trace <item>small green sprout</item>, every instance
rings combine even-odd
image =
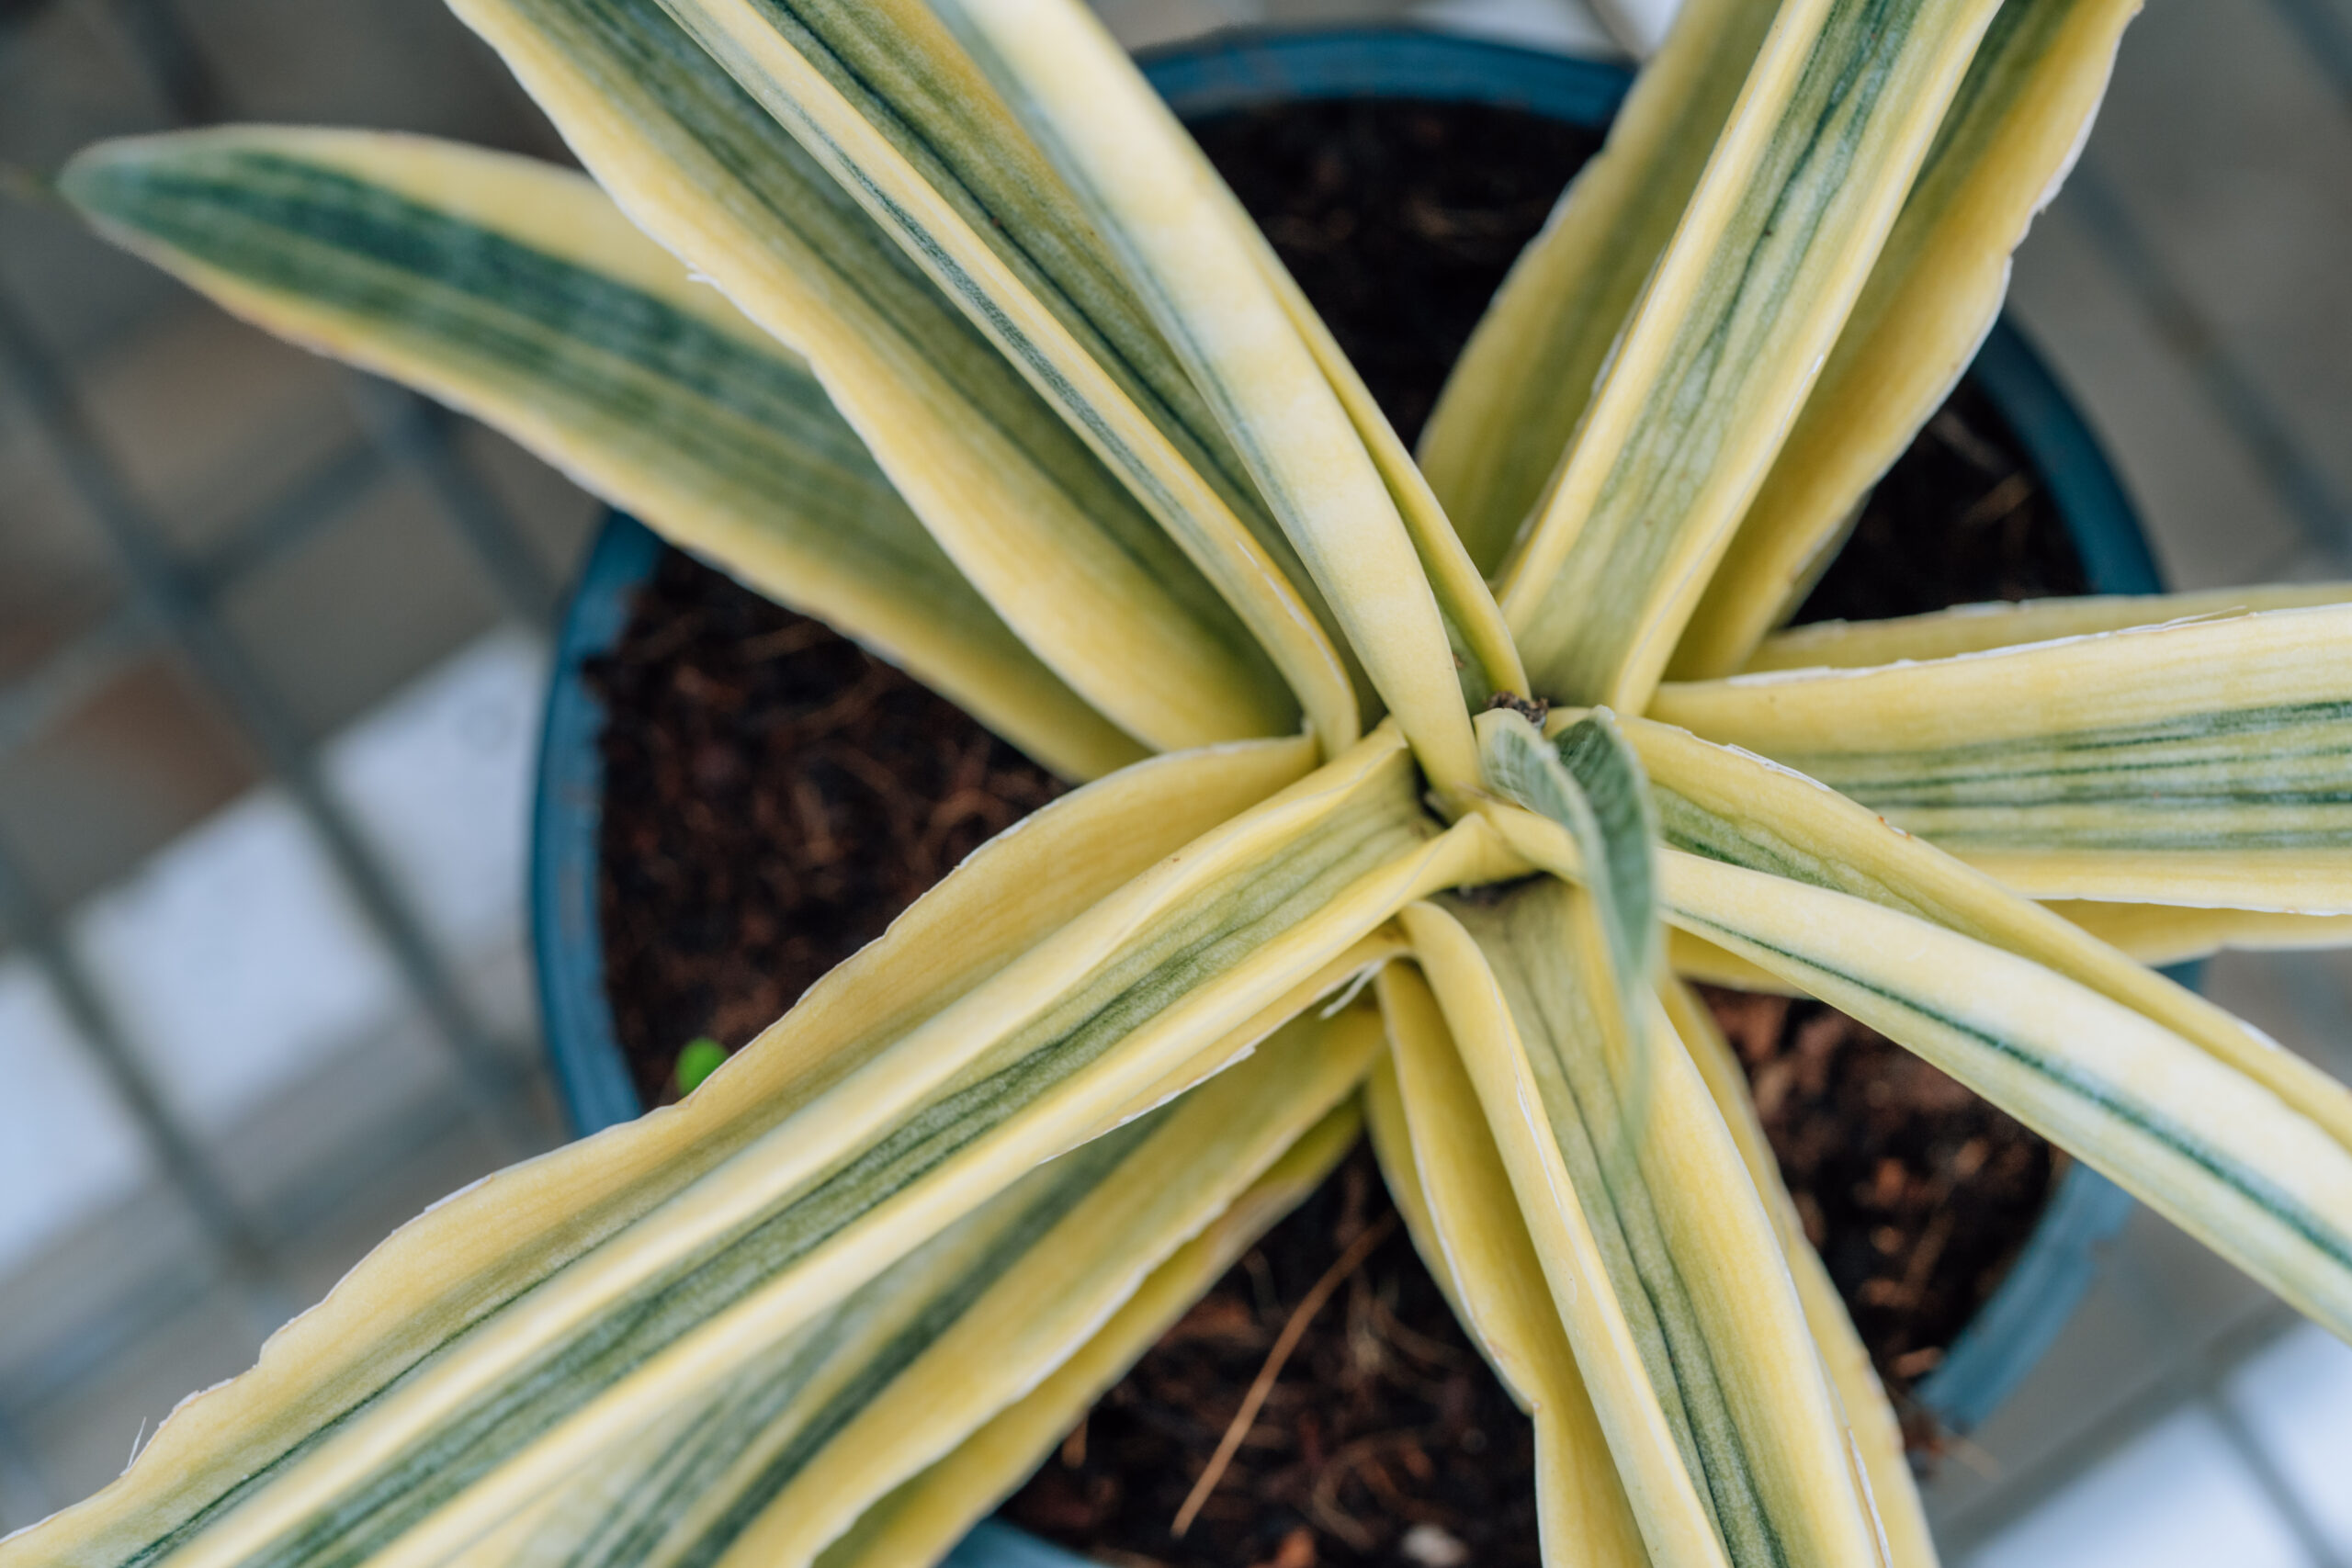
[[[713,1038],[705,1034],[691,1041],[681,1051],[674,1070],[675,1082],[681,1098],[691,1094],[728,1059],[728,1050]]]

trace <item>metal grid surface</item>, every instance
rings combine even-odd
[[[356,1136],[266,1181],[237,1168],[254,1127],[198,1127],[164,1082],[69,928],[74,908],[119,861],[62,851],[72,823],[0,806],[0,934],[37,966],[90,1063],[138,1131],[154,1177],[130,1200],[26,1263],[0,1292],[0,1532],[63,1503],[107,1472],[84,1461],[72,1416],[147,1357],[226,1372],[356,1254],[346,1224],[359,1195],[408,1187],[411,1207],[481,1170],[548,1146],[560,1135],[526,1020],[491,1016],[321,764],[327,728],[492,621],[543,635],[584,512],[560,537],[527,528],[485,471],[484,441],[437,407],[381,383],[310,361],[296,366],[301,408],[269,407],[178,476],[142,468],[107,390],[141,370],[176,376],[190,399],[236,402],[253,389],[209,350],[209,310],[158,278],[122,265],[18,185],[19,202],[0,209],[0,436],[16,460],[0,500],[0,538],[14,546],[0,581],[0,770],[25,789],[25,773],[85,771],[112,737],[74,733],[108,698],[134,697],[112,729],[201,728],[238,795],[265,790],[290,807],[399,984],[393,1025],[423,1035],[443,1067],[430,1094],[343,1118]],[[406,35],[413,62],[471,67],[488,112],[409,100],[398,123],[548,152],[546,131],[450,21],[419,28],[399,6],[336,6],[329,24],[225,71],[201,39],[279,20],[291,6],[172,6],[165,0],[69,0],[7,6],[0,28],[0,152],[16,168],[46,167],[85,137],[248,118],[340,118],[332,51]],[[488,607],[376,670],[363,658],[306,711],[270,663],[318,666],[234,615],[239,597],[393,493],[403,531],[440,530],[442,591]],[[215,803],[200,797],[106,824],[133,858]],[[150,793],[167,796],[183,754],[117,747]],[[194,1356],[174,1356],[191,1324],[212,1329]],[[258,486],[206,468],[278,468]],[[44,573],[43,546],[84,558]]]

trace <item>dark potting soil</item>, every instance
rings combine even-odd
[[[1911,1053],[1823,1003],[1701,987],[1702,995],[1747,1072],[1753,1099],[1805,1228],[1890,1384],[1900,1391],[1932,1371],[1971,1314],[2003,1277],[2018,1244],[2044,1206],[2054,1172],[2052,1149],[2044,1140]],[[1915,1446],[1931,1444],[1935,1434],[1915,1424]]]
[[[2090,589],[2081,558],[2018,442],[1981,388],[1964,380],[1872,492],[1848,542],[1793,615],[1792,622],[1882,619],[1936,611],[1954,604],[2083,593]]]
[[[647,1103],[673,1099],[677,1054],[702,1034],[737,1049],[981,841],[1059,793],[1059,783],[938,697],[834,635],[673,552],[640,593],[626,633],[589,675],[607,706],[600,906],[607,984],[620,1040]],[[1402,1236],[1385,1237],[1316,1316],[1238,1455],[1182,1542],[1168,1528],[1290,1311],[1366,1226],[1395,1225],[1385,1190],[1361,1151],[1306,1205],[1275,1229],[1121,1382],[1007,1507],[1018,1521],[1110,1562],[1279,1565],[1536,1562],[1528,1428],[1474,1353]],[[1598,139],[1510,110],[1393,101],[1299,105],[1217,118],[1193,127],[1409,442],[1493,289]],[[1796,1202],[1899,1402],[1999,1280],[2050,1192],[2054,1158],[2040,1140],[1925,1064],[1822,1005],[1711,990],[1707,998],[1741,1054]],[[2082,591],[2082,567],[2018,444],[1980,391],[1964,384],[1883,482],[1799,619],[1880,617],[1973,601]]]
[[[1397,1562],[1532,1568],[1538,1562],[1532,1428],[1468,1341],[1402,1229],[1369,1150],[1360,1146],[1307,1201],[1275,1227],[1094,1408],[1002,1512],[1009,1520],[1112,1563],[1202,1564],[1206,1568]],[[1241,1446],[1181,1540],[1169,1532],[1250,1384],[1303,1300],[1335,1268],[1347,1273],[1308,1324]],[[1348,1255],[1360,1241],[1370,1245],[1359,1264]]]
[[[637,595],[628,627],[611,653],[589,664],[587,677],[610,713],[600,741],[605,778],[600,840],[599,917],[608,1000],[639,1095],[649,1107],[675,1099],[675,1058],[697,1036],[737,1050],[981,843],[1062,792],[1064,784],[942,698],[819,623],[786,610],[673,549]]]

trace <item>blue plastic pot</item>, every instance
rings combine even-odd
[[[664,547],[650,530],[616,513],[594,543],[561,626],[540,756],[533,840],[532,915],[548,1049],[574,1126],[583,1134],[634,1117],[642,1111],[623,1062],[604,987],[596,905],[603,710],[582,677],[583,662],[614,646],[623,628],[633,592],[650,573]],[[1148,58],[1146,73],[1179,114],[1189,118],[1283,101],[1385,96],[1504,106],[1592,128],[1611,120],[1632,81],[1624,68],[1444,35],[1374,29],[1223,39]],[[1986,1416],[2043,1353],[2072,1314],[2094,1274],[2099,1245],[2123,1223],[2131,1200],[2095,1171],[2073,1166],[2006,1281],[1917,1393],[1948,1425],[1965,1431]],[[2085,562],[2094,592],[2156,592],[2161,581],[2135,514],[2095,439],[2022,336],[2004,319],[1991,333],[1971,372],[2031,455]],[[1056,1568],[1080,1560],[1000,1524],[978,1528],[949,1561],[958,1568]]]

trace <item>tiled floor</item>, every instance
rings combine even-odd
[[[10,1084],[0,1127],[0,1528],[17,1526],[100,1484],[178,1396],[247,1364],[264,1334],[320,1294],[385,1230],[454,1187],[560,1134],[540,1072],[519,898],[525,793],[543,680],[542,628],[595,509],[496,437],[244,328],[36,205],[0,204],[0,1055]],[[392,124],[548,152],[554,146],[536,113],[442,8],[388,3],[62,0],[8,7],[0,28],[0,161],[46,167],[91,137],[229,116]]]
[[[248,1363],[261,1337],[424,1201],[558,1133],[537,1069],[520,902],[524,803],[548,613],[594,516],[577,491],[503,441],[238,326],[41,208],[0,201],[0,1532],[102,1483],[178,1395]],[[2077,175],[2020,253],[2012,303],[2113,452],[2179,586],[2352,573],[2352,0],[2151,0]],[[1994,1568],[2120,1562],[2352,1566],[2352,1351],[2315,1332],[2145,1213],[2117,1240],[2101,1282],[2028,1387],[1944,1464],[1929,1502],[1950,1560]],[[232,116],[397,126],[553,154],[538,117],[439,6],[405,0],[18,0],[0,5],[0,165],[45,168],[91,137]],[[1589,50],[1599,34],[1573,0],[1099,0],[1126,42],[1159,45],[1224,26],[1399,18]],[[2211,966],[2212,995],[2350,1077],[2352,962],[2231,955]]]

